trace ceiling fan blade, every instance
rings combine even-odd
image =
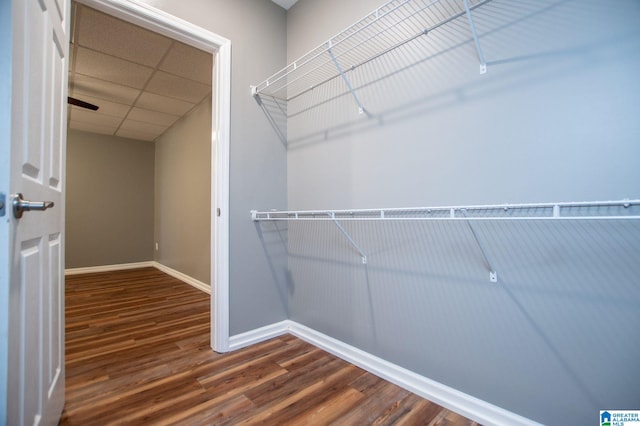
[[[92,110],[95,111],[99,109],[99,107],[93,104],[77,99],[72,97],[68,97],[68,102],[69,104]]]

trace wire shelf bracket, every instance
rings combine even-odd
[[[355,100],[358,106],[358,110],[360,114],[364,114],[365,110],[363,105],[356,93],[350,81],[344,72],[338,60],[332,50],[332,43],[330,39],[327,43],[327,51],[335,65],[338,71],[349,91]]]
[[[468,19],[470,28],[472,33],[476,48],[479,60],[480,60],[480,74],[485,74],[487,71],[487,67],[485,58],[482,50],[480,44],[479,39],[471,13],[471,10],[469,6],[468,0],[464,0],[465,11]]]
[[[335,217],[335,213],[330,213],[331,218],[337,227],[353,247],[357,250],[361,257],[363,264],[367,264],[367,257],[363,250],[359,246],[353,239],[349,234],[338,221]]]
[[[471,222],[467,219],[466,223],[483,257],[485,263],[489,270],[489,278],[490,282],[497,283],[498,279],[497,271],[493,268],[492,263],[489,259],[487,252],[481,241],[478,236]],[[466,218],[466,210],[462,209],[462,213]]]

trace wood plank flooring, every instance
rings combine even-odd
[[[217,354],[209,348],[209,296],[153,268],[71,276],[66,277],[66,403],[60,425],[156,424],[218,425],[272,424],[277,425],[477,425],[471,421],[396,386],[290,335],[282,336],[229,354]]]

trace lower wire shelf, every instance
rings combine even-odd
[[[519,204],[402,208],[338,210],[264,211],[251,210],[252,221],[332,221],[362,259],[362,264],[367,265],[367,254],[342,225],[341,221],[465,221],[468,228],[482,256],[485,265],[489,273],[489,282],[498,283],[498,274],[487,250],[473,225],[473,221],[511,221],[516,220],[527,221],[608,220],[640,220],[640,199],[633,200]]]
[[[601,220],[640,219],[640,199],[632,200],[579,202],[544,203],[532,204],[512,204],[457,206],[367,209],[335,210],[313,210],[283,211],[277,210],[265,211],[251,210],[251,217],[253,221],[267,221],[324,220],[329,221],[342,220],[373,221],[390,220],[462,220],[466,221],[481,220]]]

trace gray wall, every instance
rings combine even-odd
[[[286,12],[269,0],[193,0],[188,2],[177,0],[155,0],[153,6],[229,39],[232,44],[230,167],[230,333],[234,335],[285,319],[287,303],[285,289],[286,258],[281,255],[269,258],[248,212],[254,208],[286,208],[286,149],[272,128],[270,122],[250,95],[249,85],[256,84],[286,64]]]
[[[638,70],[640,66],[640,4],[636,1],[493,1],[474,13],[489,68],[487,75],[479,75],[477,58],[465,20],[444,27],[352,73],[353,83],[372,117],[361,117],[339,80],[289,104],[287,171],[289,209],[329,209],[595,200],[640,198],[640,111]],[[448,223],[348,223],[344,226],[369,256],[366,267],[332,223],[263,224],[265,236],[278,232],[289,252],[289,310],[292,319],[440,382],[521,415],[548,424],[588,424],[597,420],[599,408],[639,406],[640,400],[640,341],[636,337],[640,328],[640,225],[632,222],[486,222],[476,227],[493,261],[501,282],[491,285],[483,261],[467,227]],[[288,13],[288,56],[290,61],[322,42],[383,1],[300,0]]]
[[[162,264],[208,284],[210,279],[211,119],[211,99],[208,99],[172,127],[154,143],[98,134],[69,130],[67,160],[67,201],[70,207],[67,216],[66,268],[71,268],[119,264],[155,260]],[[154,252],[155,242],[159,244],[159,250]]]
[[[205,283],[210,284],[211,181],[211,119],[212,115],[211,98],[208,98],[174,125],[155,142],[155,234],[155,240],[158,244],[158,249],[155,253],[155,260],[160,263]]]
[[[67,145],[66,238],[66,268],[74,268],[129,263],[153,260],[154,150],[154,143],[112,136],[95,134],[69,129]]]

